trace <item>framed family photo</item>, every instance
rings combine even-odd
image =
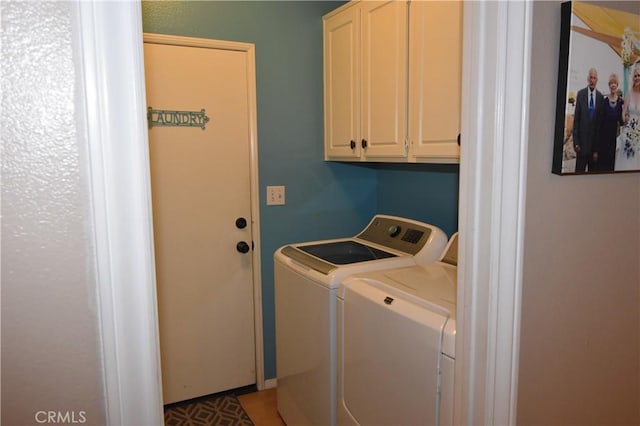
[[[561,4],[561,34],[552,173],[562,175],[640,172],[640,2],[610,1],[594,2],[572,1]]]

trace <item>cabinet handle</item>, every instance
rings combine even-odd
[[[459,147],[461,144],[461,134],[459,133],[457,137],[457,143]]]
[[[350,143],[350,147],[352,150],[355,149],[356,146],[356,142],[353,140],[351,140]]]
[[[368,144],[366,139],[362,139],[361,144],[361,145],[363,149],[366,148]]]

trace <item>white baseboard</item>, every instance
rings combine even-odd
[[[273,378],[271,379],[266,379],[264,382],[264,390],[269,389],[277,387],[277,378]]]

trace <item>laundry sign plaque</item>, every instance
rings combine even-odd
[[[205,108],[198,111],[159,110],[156,110],[149,106],[147,116],[149,129],[160,126],[161,127],[199,127],[204,130],[206,125],[211,120],[205,113]]]

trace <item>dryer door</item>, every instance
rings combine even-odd
[[[447,321],[447,316],[429,309],[421,300],[412,298],[406,294],[373,280],[353,280],[344,291],[344,308],[341,328],[342,334],[341,379],[342,403],[356,422],[361,425],[437,425],[439,400],[438,391],[438,375],[441,350],[442,331]]]

